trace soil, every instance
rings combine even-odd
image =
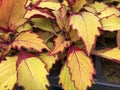
[[[120,85],[120,64],[118,64],[109,60],[102,60],[103,73],[104,73],[105,78],[108,82],[115,83],[119,83]]]

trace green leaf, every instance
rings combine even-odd
[[[0,90],[13,90],[13,88],[16,82],[17,78],[16,66],[17,56],[13,56],[15,57],[9,57],[5,58],[8,59],[3,61],[0,63]]]
[[[23,25],[18,28],[17,31],[17,32],[21,33],[20,32],[28,30],[32,30],[32,26],[28,23],[27,23]]]
[[[33,23],[35,28],[36,27],[37,27],[45,31],[46,31],[50,32],[55,33],[55,31],[53,27],[53,23],[49,20],[51,19],[41,18],[32,18],[31,20]]]

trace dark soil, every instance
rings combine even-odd
[[[105,77],[105,78],[108,82],[115,83],[119,83],[120,85],[120,64],[118,64],[109,60],[105,60],[107,59],[103,60],[102,61],[103,72]]]

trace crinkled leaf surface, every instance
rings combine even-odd
[[[62,88],[65,90],[76,90],[78,89],[74,86],[74,82],[71,80],[71,75],[69,71],[69,68],[65,65],[67,64],[65,64],[61,71],[60,75],[59,76],[59,83],[62,84]]]
[[[61,4],[56,2],[47,1],[45,2],[39,2],[41,3],[37,6],[41,8],[46,8],[54,10],[57,10],[61,8]]]
[[[21,32],[16,38],[12,44],[13,49],[14,48],[17,47],[20,51],[21,47],[24,47],[28,49],[32,49],[31,48],[40,52],[41,52],[42,49],[46,49],[49,50],[49,48],[45,45],[44,40],[40,38],[37,34],[33,33],[30,31],[24,31],[26,32]]]
[[[101,35],[100,34],[98,28],[99,27],[101,27],[101,25],[99,21],[99,18],[92,14],[87,12],[83,12],[80,14],[75,14],[70,17],[70,23],[69,23],[72,27],[72,28],[77,30],[78,34],[78,36],[82,38],[85,44],[86,48],[86,50],[88,54],[89,55],[92,48],[95,42],[96,35],[97,36]],[[92,20],[92,25],[91,23]]]
[[[113,15],[108,17],[102,18],[101,23],[102,25],[102,29],[105,31],[111,31],[120,30],[120,17],[115,16],[117,15]]]
[[[21,25],[25,23],[26,19],[24,19],[24,15],[26,11],[24,5],[25,7],[25,5],[27,1],[28,0],[18,0],[20,1],[16,0],[0,0],[0,29],[6,32],[11,30],[15,30]]]
[[[120,49],[120,31],[118,31],[117,34],[117,45]]]
[[[54,18],[52,14],[48,11],[43,9],[36,9],[32,8],[34,9],[28,9],[24,17],[25,18],[37,17],[40,16],[38,17],[43,17],[44,15],[44,17],[53,19]]]
[[[6,58],[7,60],[1,62],[0,65],[0,90],[13,90],[13,88],[16,82],[17,78],[16,66],[17,56],[13,56],[15,57],[8,57]]]
[[[70,72],[71,76],[70,74],[72,80],[75,82],[75,86],[76,86],[78,90],[87,90],[87,87],[91,87],[93,79],[93,74],[95,74],[95,72],[93,64],[91,60],[83,51],[76,47],[71,47],[68,52],[67,63],[68,69],[69,67]]]
[[[59,52],[63,52],[65,48],[68,48],[66,47],[70,46],[70,41],[66,41],[64,37],[62,35],[58,35],[57,38],[56,37],[54,43],[55,41],[55,45],[53,49],[50,53],[50,55],[53,55]]]
[[[41,60],[36,57],[27,57],[27,56],[27,54],[22,54],[21,56],[18,56],[22,58],[20,63],[19,64],[17,69],[18,73],[18,83],[19,85],[24,87],[25,90],[47,90],[46,84],[48,87],[49,85],[49,81],[48,83],[47,77],[48,73],[45,67],[45,65]],[[25,57],[24,55],[25,55],[26,55]]]
[[[109,49],[95,50],[92,51],[93,54],[96,55],[109,59],[116,62],[120,63],[120,50],[117,46],[116,48]]]
[[[47,70],[48,70],[49,72],[52,67],[54,63],[55,65],[55,63],[58,59],[57,55],[53,55],[43,54],[44,53],[40,54],[40,58],[46,65]]]

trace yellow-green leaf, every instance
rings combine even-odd
[[[28,23],[27,23],[23,25],[18,28],[17,31],[17,32],[21,33],[20,32],[28,30],[32,30],[32,26]]]
[[[120,49],[120,31],[118,31],[117,34],[117,45]]]
[[[71,41],[75,42],[79,40],[80,40],[78,34],[77,36],[77,31],[75,30],[71,30],[69,33]]]
[[[50,53],[50,55],[53,55],[60,52],[63,52],[65,48],[68,48],[66,47],[70,46],[70,41],[66,41],[64,37],[62,35],[58,35],[54,42],[55,42],[55,45],[53,49]]]
[[[93,54],[96,55],[109,59],[116,62],[120,63],[120,50],[117,46],[116,48],[109,49],[95,50],[92,51]]]
[[[59,76],[59,83],[62,84],[62,88],[65,90],[77,90],[77,89],[74,84],[74,83],[71,79],[71,75],[67,66],[65,65],[67,64],[65,64],[61,71],[60,75]]]
[[[32,57],[28,58],[24,59],[26,60],[22,60],[20,64],[19,64],[17,69],[18,73],[18,83],[19,85],[24,87],[25,90],[47,90],[47,89],[46,85],[49,86],[49,81],[48,83],[47,77],[48,73],[45,67],[45,64],[39,59],[35,57]]]
[[[113,15],[108,17],[102,18],[101,23],[102,25],[102,29],[105,31],[111,31],[120,30],[120,17],[115,16],[117,15]]]
[[[80,9],[84,7],[83,6],[87,3],[86,0],[76,0],[74,4],[73,3],[72,7],[75,12],[79,12]]]
[[[49,72],[52,67],[54,63],[55,65],[55,63],[58,59],[57,55],[52,55],[44,54],[40,54],[40,58],[46,65],[47,70],[48,70]]]
[[[34,27],[37,27],[45,31],[49,31],[50,32],[55,33],[52,23],[50,20],[51,19],[41,18],[32,18],[32,20],[30,20],[34,23]]]
[[[33,33],[30,31],[24,31],[26,32],[21,32],[16,38],[12,44],[12,46],[13,48],[18,47],[16,48],[21,49],[21,47],[24,47],[28,49],[32,49],[31,48],[40,52],[43,50],[41,49],[45,49],[49,50],[49,48],[44,44],[44,40],[40,38],[37,34]]]
[[[12,30],[16,30],[18,27],[26,22],[26,19],[24,19],[24,15],[26,11],[24,5],[25,7],[25,5],[27,1],[28,0],[18,0],[20,1],[16,0],[0,0],[0,29],[6,32]]]
[[[8,57],[6,58],[7,60],[1,62],[0,65],[0,90],[13,90],[13,88],[16,82],[17,78],[16,66],[17,56],[13,56],[15,57]]]
[[[96,36],[99,36],[100,34],[98,28],[102,26],[101,25],[99,21],[99,18],[94,15],[91,13],[85,12],[80,13],[82,14],[76,14],[71,16],[70,19],[70,23],[69,23],[72,27],[72,28],[77,30],[79,37],[81,37],[83,40],[85,44],[86,48],[86,50],[88,54],[89,55],[92,48],[95,42]],[[92,20],[92,25],[91,23]]]
[[[93,64],[91,60],[83,51],[76,47],[71,47],[68,52],[67,63],[67,65],[70,71],[71,77],[71,79],[75,82],[75,86],[76,86],[78,90],[87,90],[87,88],[92,86],[93,76],[94,73],[95,75],[95,72]]]
[[[57,10],[61,8],[61,4],[56,2],[55,2],[45,1],[47,2],[42,2],[37,6],[41,8],[46,8],[54,10]]]
[[[94,2],[96,3],[90,4],[86,6],[85,7],[86,10],[95,14],[96,12],[96,14],[99,13],[107,8],[108,6],[102,2]]]

